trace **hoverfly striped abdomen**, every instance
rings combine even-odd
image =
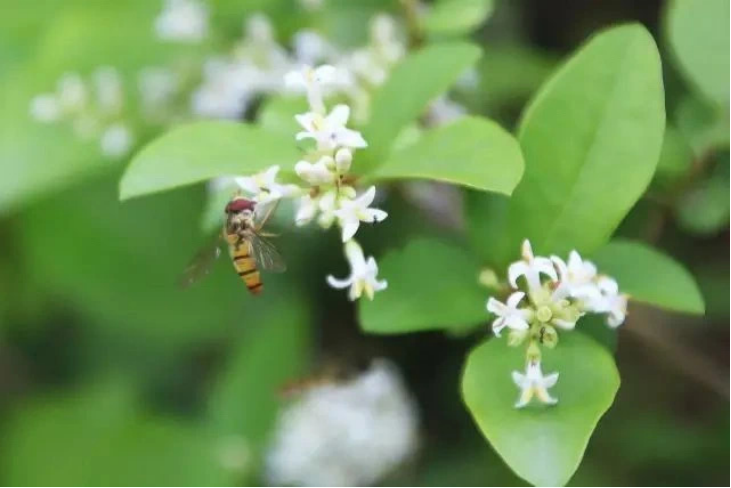
[[[231,252],[231,256],[235,270],[252,294],[260,294],[263,290],[263,285],[258,267],[255,259],[251,253],[251,247],[249,241],[240,239],[240,236],[236,234],[227,234],[227,239],[229,243]]]

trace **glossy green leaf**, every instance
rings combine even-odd
[[[480,117],[466,117],[451,124],[423,133],[416,142],[392,153],[388,159],[369,176],[375,179],[422,179],[435,180],[509,195],[518,183],[523,171],[523,158],[517,141],[507,132],[494,122]]]
[[[544,375],[558,371],[560,375],[557,383],[549,392],[560,400],[558,405],[547,407],[534,403],[522,409],[513,408],[520,393],[511,377],[511,371],[522,371],[525,360],[525,348],[511,348],[502,340],[491,340],[479,346],[469,354],[462,380],[462,392],[466,405],[483,434],[498,453],[517,475],[537,486],[564,486],[578,467],[592,433],[601,417],[612,404],[619,385],[619,376],[611,354],[596,341],[581,334],[562,334],[557,349],[544,351],[542,363]]]
[[[249,125],[231,122],[200,122],[181,126],[173,129],[143,148],[131,161],[120,182],[120,196],[122,200],[167,190],[208,180],[218,176],[251,174],[265,169],[273,165],[279,165],[283,170],[292,168],[299,156],[293,136]]]
[[[363,133],[370,147],[359,156],[356,170],[365,173],[379,165],[388,154],[394,141],[401,131],[423,113],[430,103],[449,88],[480,57],[480,49],[474,45],[456,42],[431,45],[409,56],[396,67],[386,82],[375,94],[371,108],[371,118]]]
[[[494,8],[493,0],[438,0],[432,4],[423,21],[423,28],[427,34],[440,36],[465,34],[479,27],[491,14]]]
[[[259,315],[256,322],[240,339],[212,391],[208,407],[208,421],[215,431],[227,436],[236,435],[246,438],[255,456],[262,455],[277,416],[278,407],[283,403],[280,394],[283,385],[294,378],[303,377],[311,347],[311,330],[305,303],[296,297],[279,295],[278,299],[287,306],[272,306]]]
[[[295,119],[295,115],[304,113],[310,110],[305,96],[295,98],[282,96],[270,98],[264,102],[257,116],[257,124],[268,131],[279,132],[292,139],[296,133],[302,130]]]
[[[363,300],[359,301],[359,317],[361,326],[367,333],[392,334],[441,329],[462,329],[487,321],[485,308],[488,292],[478,284],[479,264],[468,252],[456,245],[434,239],[423,239],[411,241],[404,249],[387,253],[379,262],[379,278],[388,280],[388,290],[379,293],[373,301]]]
[[[668,4],[666,23],[667,33],[672,49],[683,73],[691,83],[712,100],[719,104],[728,106],[729,100],[730,43],[729,24],[730,9],[728,0],[674,0]]]
[[[705,309],[703,299],[693,276],[679,263],[659,251],[639,242],[623,240],[614,240],[598,250],[592,258],[601,272],[613,277],[618,281],[621,291],[629,294],[632,299],[670,310],[695,314],[703,314]]]
[[[515,255],[522,240],[529,237],[536,252],[565,254],[570,248],[590,252],[605,243],[620,222],[644,192],[654,173],[660,153],[665,120],[662,77],[659,54],[651,35],[640,25],[626,25],[607,30],[595,36],[583,47],[544,85],[524,114],[518,135],[526,164],[524,176],[508,203],[502,205],[506,215],[474,215],[483,219],[502,219],[504,226],[483,237],[484,246],[491,245],[494,261],[504,264]]]

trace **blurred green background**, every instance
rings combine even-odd
[[[120,204],[116,187],[125,162],[104,160],[93,146],[77,141],[67,127],[39,125],[27,114],[30,99],[50,89],[67,69],[87,72],[97,65],[113,64],[129,80],[143,66],[231,44],[240,35],[241,21],[255,10],[268,13],[282,42],[298,29],[311,25],[346,46],[365,40],[365,18],[382,9],[399,15],[401,4],[379,0],[325,0],[326,7],[316,14],[284,0],[211,1],[213,34],[204,47],[171,46],[156,41],[150,26],[161,5],[154,1],[0,0],[0,382],[0,485],[192,485],[260,483],[260,462],[281,402],[276,391],[287,380],[309,374],[322,362],[388,357],[398,364],[417,400],[421,417],[421,448],[415,459],[383,482],[402,485],[508,485],[521,484],[480,436],[459,398],[457,386],[464,355],[488,327],[457,338],[434,332],[386,338],[360,333],[352,304],[324,282],[325,269],[340,277],[346,272],[335,235],[287,229],[280,247],[291,269],[285,276],[267,277],[267,292],[252,300],[226,262],[220,262],[206,282],[183,292],[174,285],[178,275],[205,237],[198,228],[206,191],[200,186]],[[617,359],[623,382],[614,406],[600,422],[572,485],[720,485],[728,482],[729,456],[729,230],[728,102],[719,108],[682,71],[667,40],[667,2],[622,0],[508,1],[496,2],[490,19],[470,36],[483,47],[479,89],[459,99],[471,112],[485,114],[511,129],[527,100],[561,58],[599,28],[626,21],[639,21],[653,33],[663,56],[669,128],[658,173],[651,190],[621,226],[619,234],[646,239],[686,264],[698,280],[707,303],[707,316],[699,320],[633,305],[630,318],[619,332]],[[376,256],[432,229],[430,215],[393,186],[387,205],[391,218],[363,238]],[[244,448],[247,462],[236,466],[222,461],[228,451]],[[138,123],[142,140],[156,136],[160,129]]]

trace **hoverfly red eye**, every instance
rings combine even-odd
[[[239,197],[232,199],[227,205],[225,209],[227,213],[237,213],[242,211],[247,210],[253,211],[257,202]]]

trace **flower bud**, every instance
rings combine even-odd
[[[336,168],[338,173],[342,174],[347,172],[350,168],[352,160],[352,153],[349,149],[345,148],[341,148],[336,152],[335,157]]]

